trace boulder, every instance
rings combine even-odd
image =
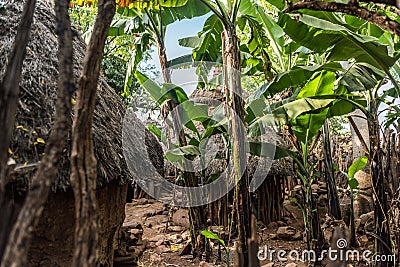
[[[301,232],[294,228],[289,226],[284,226],[286,227],[279,227],[277,231],[277,238],[282,240],[289,241],[301,240],[302,236]]]

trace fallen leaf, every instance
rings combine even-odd
[[[29,130],[20,125],[15,128],[20,129],[26,132],[29,132]]]
[[[183,248],[186,244],[177,244],[175,245],[171,245],[171,251],[175,252],[178,251]]]

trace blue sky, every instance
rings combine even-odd
[[[174,23],[168,26],[167,29],[165,38],[166,38],[165,42],[168,60],[170,60],[178,57],[184,55],[191,53],[192,49],[183,47],[179,45],[178,40],[182,38],[196,35],[202,30],[205,20],[211,15],[206,13],[206,15],[199,17],[191,19],[185,19]],[[158,59],[158,53],[156,48],[154,48],[154,52],[152,54],[152,59],[150,63],[155,65],[159,71],[160,69],[160,65]]]

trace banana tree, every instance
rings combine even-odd
[[[280,28],[264,12],[262,8],[257,6],[254,2],[247,0],[240,1],[228,1],[224,4],[220,1],[198,1],[214,13],[205,23],[203,30],[199,37],[190,37],[179,41],[181,45],[194,47],[193,57],[195,61],[222,61],[226,67],[224,79],[227,101],[230,108],[229,115],[231,119],[231,133],[233,137],[233,155],[235,180],[238,184],[236,189],[237,218],[240,238],[239,254],[243,255],[241,265],[245,267],[248,263],[247,252],[247,240],[250,236],[250,229],[247,225],[250,217],[250,206],[249,193],[246,187],[248,180],[245,168],[246,153],[244,143],[246,133],[241,126],[245,119],[245,113],[240,76],[240,71],[244,64],[248,69],[262,71],[267,74],[270,67],[270,61],[266,48],[269,42],[268,35],[263,28],[264,24],[269,23],[268,27],[270,28],[269,37],[278,44],[274,46],[278,51],[284,42],[282,29],[280,35],[274,35]],[[245,27],[250,28],[252,37],[245,45],[241,46],[236,31]],[[159,46],[159,51],[161,62],[168,62],[163,52],[163,46]],[[170,81],[169,72],[163,71],[165,81]],[[263,18],[260,13],[264,14]]]
[[[324,116],[319,120],[314,120],[318,130],[327,117],[343,115],[348,113],[355,109],[360,109],[368,118],[371,140],[370,148],[374,148],[369,152],[370,166],[375,190],[377,194],[377,198],[375,211],[378,235],[377,249],[379,253],[390,254],[390,229],[385,218],[387,212],[385,191],[380,155],[380,146],[378,112],[379,104],[386,101],[385,96],[390,95],[398,97],[399,87],[398,83],[394,77],[393,73],[398,65],[398,54],[393,45],[391,54],[387,48],[397,37],[392,36],[387,32],[377,31],[373,34],[365,35],[367,29],[374,29],[373,25],[348,16],[342,17],[335,13],[317,12],[305,10],[301,16],[290,14],[283,14],[280,18],[278,23],[293,40],[314,52],[324,54],[326,64],[330,64],[335,61],[351,61],[350,66],[344,71],[336,71],[334,78],[336,86],[333,91],[326,91],[322,95],[320,89],[313,92],[302,89],[298,95],[280,103],[279,107],[270,114],[259,119],[260,121],[269,122],[291,123],[295,122],[308,127],[307,132],[296,131],[301,134],[300,138],[304,138],[304,133],[308,134],[313,131],[314,127],[310,128],[310,116]],[[297,67],[284,74],[266,88],[262,93],[276,92],[284,89],[281,85],[295,71],[300,71],[303,76],[296,76],[299,84],[308,79],[308,75],[313,75]],[[393,84],[393,89],[386,91],[383,95],[379,95],[381,84],[387,76]],[[342,24],[343,18],[354,23]]]
[[[180,39],[179,43],[184,46],[193,48],[193,57],[195,61],[206,61],[221,62],[225,65],[224,74],[224,86],[228,110],[227,114],[231,122],[230,128],[233,141],[232,150],[234,164],[234,173],[237,184],[235,196],[239,234],[239,255],[243,256],[239,261],[240,266],[248,266],[247,240],[250,236],[249,222],[251,201],[248,191],[249,178],[245,169],[245,155],[244,139],[246,132],[241,126],[246,120],[246,113],[243,98],[241,79],[241,70],[245,74],[250,75],[260,72],[268,79],[282,71],[287,70],[287,65],[284,64],[284,40],[283,31],[270,16],[266,14],[264,9],[252,0],[223,1],[200,0],[214,13],[206,21],[202,30],[197,36]],[[249,37],[240,39],[238,32],[248,32]],[[271,52],[275,54],[277,61],[273,61],[270,57]],[[280,8],[284,7],[284,1],[274,1],[279,3]]]
[[[248,0],[242,0],[235,3],[232,1],[227,1],[226,5],[220,1],[205,1],[213,10],[214,14],[208,18],[204,24],[202,31],[196,36],[183,38],[178,41],[181,46],[193,48],[193,57],[194,61],[199,61],[222,62],[222,52],[223,41],[222,34],[226,28],[230,28],[234,29],[237,36],[241,41],[237,51],[240,51],[241,69],[244,75],[253,75],[263,73],[268,79],[275,75],[288,69],[287,58],[284,47],[285,43],[283,30],[265,10],[263,7],[254,1]],[[225,11],[220,11],[221,6]],[[230,22],[232,25],[227,27]],[[234,12],[234,6],[237,10]]]
[[[387,76],[392,83],[394,90],[392,90],[393,96],[399,96],[399,83],[394,77],[391,67],[398,65],[398,54],[395,49],[389,54],[386,44],[388,39],[393,40],[399,39],[387,33],[381,33],[378,40],[375,36],[368,36],[355,33],[344,27],[337,27],[333,20],[324,20],[305,14],[300,19],[300,23],[296,22],[288,15],[281,20],[282,24],[292,38],[301,42],[300,37],[309,49],[320,49],[323,47],[317,47],[315,38],[312,45],[310,36],[317,31],[322,29],[327,35],[318,35],[316,38],[329,38],[329,40],[336,39],[334,46],[327,59],[336,60],[347,60],[353,58],[357,63],[352,66],[343,77],[342,83],[355,92],[361,92],[365,95],[366,107],[361,106],[357,107],[366,115],[368,122],[370,138],[370,149],[369,154],[370,166],[373,184],[376,193],[375,210],[375,220],[378,237],[376,243],[377,252],[381,254],[391,254],[390,229],[386,217],[388,209],[387,204],[387,197],[385,193],[385,187],[383,169],[381,157],[380,132],[380,123],[378,117],[378,112],[380,104],[386,101],[385,94],[381,97],[379,93],[382,84]],[[300,34],[305,33],[301,29],[310,30],[305,36]],[[293,26],[295,22],[297,29],[295,32]],[[335,25],[336,29],[332,31],[332,25]],[[325,45],[333,44],[328,41]],[[393,108],[398,109],[395,105]],[[385,39],[381,38],[385,35]],[[386,263],[379,263],[383,265]]]
[[[180,172],[179,178],[183,178],[186,186],[196,186],[203,185],[214,182],[214,178],[219,178],[219,173],[215,173],[208,176],[202,171],[199,176],[196,176],[191,162],[198,159],[203,171],[212,160],[206,151],[209,138],[216,134],[221,134],[226,137],[226,122],[222,106],[215,108],[214,112],[209,117],[208,112],[208,106],[203,104],[197,104],[190,100],[182,88],[178,86],[168,83],[160,85],[150,79],[140,72],[136,72],[136,76],[141,84],[157,102],[160,106],[170,101],[178,106],[172,111],[173,120],[180,122],[184,128],[179,133],[183,135],[177,137],[177,143],[171,143],[171,140],[166,138],[167,134],[154,125],[149,125],[149,130],[155,134],[160,140],[164,142],[169,149],[164,157],[169,161],[179,166]],[[204,230],[207,226],[199,224],[205,217],[195,217],[204,215],[193,212],[203,212],[203,207],[188,208],[191,222],[194,226],[191,230],[192,238],[192,242],[198,242],[194,248],[193,254],[199,253],[202,249],[201,239],[197,235],[199,230]],[[206,203],[224,196],[219,193],[210,195],[203,195],[198,191],[197,193],[190,195],[190,203]],[[226,185],[226,179],[222,179],[220,183],[214,186]],[[200,131],[196,125],[196,122],[202,125],[204,131]],[[229,192],[221,190],[220,192]],[[170,131],[167,127],[166,131]],[[187,143],[186,139],[190,140]]]
[[[314,168],[314,163],[310,162],[309,156],[316,143],[319,136],[319,132],[327,116],[332,113],[338,103],[331,99],[313,99],[312,97],[316,95],[322,96],[332,94],[335,87],[334,83],[336,79],[335,72],[322,70],[315,73],[311,79],[306,84],[295,91],[290,102],[286,102],[277,103],[271,114],[268,114],[259,118],[255,118],[251,121],[249,130],[251,135],[258,135],[258,124],[285,124],[290,125],[298,141],[295,147],[297,152],[291,154],[296,163],[299,168],[298,174],[302,183],[304,202],[301,207],[304,213],[306,237],[309,249],[313,249],[317,251],[321,248],[323,239],[317,211],[316,203],[312,194],[311,186],[314,181],[316,176]],[[278,85],[281,79],[276,79]],[[335,65],[339,71],[339,65]]]
[[[349,168],[347,173],[340,171],[347,177],[348,181],[348,185],[350,190],[350,213],[351,211],[350,218],[350,229],[351,233],[350,244],[351,246],[355,247],[357,246],[355,228],[354,207],[354,199],[357,193],[355,191],[357,188],[359,184],[357,179],[355,178],[355,174],[359,171],[363,169],[367,164],[368,159],[365,155],[354,162],[352,164]]]
[[[253,8],[248,8],[257,3],[247,0],[236,0],[223,2],[219,0],[199,0],[213,12],[213,16],[206,21],[206,25],[201,38],[197,44],[198,48],[195,52],[195,60],[203,60],[207,57],[214,59],[218,58],[214,52],[221,53],[221,57],[224,68],[224,85],[227,109],[227,117],[230,122],[229,131],[232,137],[233,173],[236,182],[235,197],[235,204],[237,217],[239,238],[237,266],[249,266],[249,254],[247,245],[247,241],[251,236],[250,220],[251,206],[250,196],[248,188],[249,183],[249,179],[246,168],[246,156],[245,139],[246,133],[243,127],[246,115],[241,80],[242,58],[240,42],[237,32],[238,28],[243,27],[246,23],[252,27],[253,39],[253,44],[248,46],[246,50],[254,55],[259,55],[262,62],[262,67],[267,70],[269,62],[268,55],[262,47],[266,47],[266,42],[267,38],[263,38],[265,33],[261,26],[257,21],[253,20],[256,14]],[[207,50],[207,45],[211,40],[212,33],[221,45],[221,49]],[[222,30],[219,36],[218,30]],[[213,24],[217,27],[209,26]],[[259,46],[261,42],[264,46]]]
[[[170,63],[167,58],[165,43],[165,36],[167,26],[181,19],[188,19],[205,14],[209,11],[207,7],[195,0],[161,0],[131,1],[119,1],[119,8],[118,12],[130,18],[130,24],[121,23],[121,27],[116,27],[117,30],[123,28],[124,32],[128,25],[132,25],[132,20],[136,20],[140,18],[140,24],[144,26],[145,32],[132,31],[140,37],[140,42],[137,43],[133,52],[132,60],[128,68],[125,86],[125,94],[129,94],[129,87],[132,81],[133,75],[142,85],[147,78],[136,71],[138,64],[143,58],[144,51],[149,48],[151,44],[155,44],[158,49],[158,54],[162,73],[165,83],[171,83],[171,76],[169,68]],[[200,207],[189,208],[189,215],[191,223],[191,233],[193,249],[193,254],[200,254],[203,244],[200,231],[205,228],[204,210]],[[186,147],[188,144],[183,130],[182,123],[178,117],[174,117],[174,128],[178,129],[177,138],[181,147]],[[185,170],[191,167],[182,167],[182,174],[187,186],[197,186],[198,184],[194,174]],[[165,100],[169,111],[174,110],[179,103],[168,97]],[[137,30],[143,30],[138,25]]]
[[[132,52],[132,60],[128,67],[125,90],[125,94],[129,94],[129,88],[136,69],[139,63],[143,58],[143,53],[153,45],[157,47],[162,72],[165,82],[172,82],[168,68],[171,62],[167,59],[165,43],[165,37],[167,26],[179,20],[186,19],[190,19],[194,17],[204,15],[210,11],[207,7],[195,0],[152,0],[138,1],[130,0],[126,1],[120,0],[117,12],[121,14],[123,18],[115,21],[111,28],[110,35],[133,34],[137,37],[137,41]]]

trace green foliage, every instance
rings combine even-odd
[[[157,126],[153,124],[149,124],[148,127],[149,131],[153,133],[160,141],[163,139],[162,132],[162,130],[157,127]]]
[[[302,114],[309,112],[317,112],[321,110],[326,107],[333,102],[333,99],[322,99],[306,98],[302,98],[284,104],[281,106],[275,109],[270,113],[263,116],[259,118],[249,125],[250,136],[257,136],[259,133],[259,124],[267,126],[288,124],[289,123],[297,118]]]
[[[229,255],[230,253],[229,249],[226,245],[224,240],[219,237],[218,234],[215,233],[211,231],[208,230],[204,230],[200,233],[207,239],[216,240],[224,247],[226,255],[226,265],[229,267],[230,265],[230,259]]]
[[[396,63],[397,59],[389,55],[387,46],[377,42],[377,39],[371,36],[363,35],[353,32],[346,27],[335,23],[306,14],[298,15],[293,15],[285,14],[280,17],[278,24],[282,26],[287,34],[295,41],[304,46],[318,53],[327,53],[327,60],[334,61],[342,61],[354,59],[358,62],[366,63],[385,72],[394,83],[395,86],[398,90],[398,86],[389,69]]]
[[[180,104],[184,102],[189,100],[189,99],[184,90],[178,86],[172,84],[166,83],[160,86],[155,82],[147,77],[147,76],[139,71],[135,71],[135,77],[139,82],[150,94],[152,98],[160,104],[161,104],[168,99],[172,99],[175,103]]]
[[[349,123],[348,119],[346,117],[336,116],[338,117],[333,117],[329,119],[330,125],[330,131],[331,131],[330,135],[343,136],[350,136],[351,132],[350,133]]]
[[[359,184],[357,179],[353,178],[353,179],[348,180],[348,184],[351,189],[355,189],[357,188]]]
[[[298,99],[306,97],[318,96],[325,95],[329,95],[334,93],[334,87],[335,87],[334,83],[336,79],[335,73],[333,72],[323,71],[318,74],[317,74],[315,78],[311,80],[302,88],[297,96]]]
[[[128,97],[131,92],[131,88],[134,83],[134,76],[139,64],[144,58],[145,55],[152,45],[158,45],[159,49],[163,50],[165,35],[167,26],[178,20],[188,19],[206,14],[209,9],[197,0],[168,0],[164,1],[154,0],[149,1],[136,1],[127,3],[123,3],[117,11],[121,17],[115,20],[110,30],[109,35],[135,35],[135,40],[132,49],[132,55],[127,68],[123,96]],[[177,62],[172,63],[177,64]]]
[[[223,240],[218,236],[219,235],[211,231],[207,230],[203,230],[201,233],[202,235],[208,239],[211,239],[219,241],[225,248],[226,246],[224,240]]]
[[[211,116],[208,115],[208,106],[203,104],[197,104],[189,99],[183,89],[173,84],[165,83],[161,85],[158,84],[137,70],[135,75],[142,87],[148,91],[151,96],[157,103],[159,105],[163,104],[167,101],[172,101],[176,103],[177,107],[170,111],[174,117],[179,119],[183,126],[190,130],[192,134],[186,133],[185,134],[190,140],[188,145],[184,146],[179,146],[179,144],[170,143],[168,146],[172,148],[167,151],[165,157],[170,162],[183,166],[185,159],[193,159],[202,155],[201,152],[209,137],[213,135],[226,132],[223,126],[227,121],[219,115],[220,109],[216,108]],[[155,134],[161,142],[171,142],[164,137],[166,136],[161,130],[153,124],[149,125],[149,130]],[[201,134],[194,122],[196,121],[200,122],[204,128],[203,134]],[[223,121],[217,121],[219,117]],[[212,181],[212,179],[207,179],[208,181]]]
[[[264,71],[269,71],[268,67],[272,67],[278,73],[288,69],[284,61],[285,57],[284,52],[284,34],[283,30],[265,11],[263,7],[251,0],[241,0],[239,8],[239,18],[238,22],[240,30],[247,30],[243,28],[247,23],[251,36],[246,45],[251,55],[255,58],[261,58],[264,66]],[[277,60],[270,60],[275,59]]]
[[[132,17],[126,17],[122,14],[117,13],[110,28],[109,36],[106,43],[102,65],[102,71],[108,83],[121,97],[124,102],[134,108],[148,115],[155,112],[156,105],[147,92],[141,88],[133,75],[127,76],[127,73],[131,73],[131,70],[137,67],[140,62],[148,61],[150,52],[149,37],[147,33],[137,34],[134,32],[140,32],[145,30],[138,13],[131,13]],[[90,37],[92,28],[97,13],[97,9],[93,4],[91,7],[85,6],[70,9],[70,14],[73,24],[83,33],[83,37]],[[151,64],[143,64],[142,70],[147,73],[155,73],[155,66]]]
[[[257,94],[259,97],[262,93],[265,97],[275,95],[289,88],[296,88],[303,85],[311,78],[314,73],[324,70],[335,72],[336,71],[343,71],[342,66],[337,62],[330,62],[322,65],[306,66],[295,66],[291,69],[278,75],[274,78],[272,82],[268,83],[259,90]]]
[[[348,172],[348,176],[350,180],[355,178],[355,174],[359,171],[363,169],[366,165],[368,161],[368,159],[365,155],[357,160],[349,167]]]
[[[373,90],[377,86],[378,82],[386,76],[385,72],[367,63],[353,63],[346,72],[340,79],[340,83],[347,87],[350,92]]]
[[[74,7],[69,9],[69,12],[72,25],[78,29],[82,34],[86,32],[93,26],[97,13],[97,8],[91,7]]]
[[[388,55],[388,51],[386,46],[376,43],[376,38],[355,33],[343,26],[305,14],[300,16],[285,14],[279,18],[279,23],[284,29],[287,34],[294,40],[304,46],[316,52],[322,53],[331,50],[327,59],[332,61],[347,60],[353,58],[358,62],[365,62],[379,68],[386,69],[394,64],[396,60]]]
[[[147,54],[141,54],[140,59],[136,56],[135,50],[132,50],[132,44],[136,46],[141,43],[141,36],[130,35],[137,30],[144,30],[137,17],[136,17],[131,20],[123,19],[118,13],[116,16],[111,26],[108,39],[106,43],[102,65],[102,70],[105,77],[110,86],[119,94],[121,95],[126,102],[130,102],[130,93],[126,94],[126,74],[127,62],[130,62],[132,57],[137,60],[135,62],[137,65],[141,60],[145,60],[148,56]],[[70,14],[71,20],[74,26],[78,28],[81,33],[85,36],[90,36],[97,12],[97,9],[93,4],[90,8],[89,6],[70,8]],[[129,86],[129,91],[135,91],[139,90],[138,86],[135,80],[131,77],[128,82]],[[152,70],[152,66],[149,66],[146,71]],[[146,98],[146,96],[141,96],[141,98]],[[128,64],[129,69],[130,64]],[[146,101],[145,99],[141,101]]]
[[[125,82],[125,74],[124,70],[126,66],[125,60],[124,60],[120,57],[114,54],[110,54],[110,55],[104,58],[102,62],[102,65],[103,73],[105,77],[107,82],[118,94],[122,94]]]
[[[222,23],[216,15],[214,14],[207,19],[204,24],[203,29],[197,36],[189,37],[178,40],[181,46],[193,48],[193,60],[198,61],[221,62],[221,53],[220,49],[222,45],[221,35],[223,31],[223,27]]]
[[[179,147],[172,149],[168,150],[165,156],[165,158],[169,161],[173,163],[181,161],[185,159],[186,157],[191,156],[197,156],[201,155],[199,148],[193,145],[189,145],[185,146]]]

